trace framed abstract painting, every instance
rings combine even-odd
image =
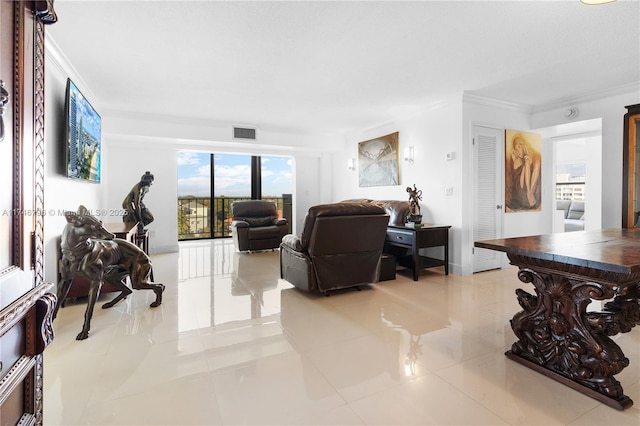
[[[359,171],[359,186],[362,187],[399,185],[398,146],[399,148],[399,131],[391,134],[358,143]]]

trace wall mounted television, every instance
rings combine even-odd
[[[66,177],[94,182],[100,182],[101,166],[101,117],[82,94],[71,79],[67,79],[65,103],[65,116],[66,164]]]

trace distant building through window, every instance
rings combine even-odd
[[[556,200],[577,200],[581,201],[585,200],[585,189],[586,179],[584,171],[585,164],[577,164],[573,165],[565,165],[557,167],[556,180]],[[568,169],[571,171],[566,171]]]
[[[585,194],[587,174],[586,165],[586,140],[583,137],[555,142],[556,185],[555,194],[556,200],[569,200],[584,201],[587,195]]]

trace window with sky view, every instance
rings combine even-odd
[[[210,153],[184,151],[178,153],[178,215],[179,239],[206,238],[228,236],[227,222],[230,218],[229,205],[236,199],[251,199],[251,155],[242,154]],[[277,203],[280,211],[282,206],[282,194],[292,194],[292,161],[290,157],[260,156],[262,199],[271,200]]]

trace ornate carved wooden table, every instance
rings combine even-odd
[[[474,242],[477,247],[505,252],[512,264],[519,267],[518,277],[522,282],[534,284],[535,295],[520,289],[516,290],[517,298],[523,310],[515,314],[510,323],[518,339],[506,354],[510,358],[590,396],[608,405],[622,410],[631,406],[634,402],[624,394],[620,382],[613,377],[630,364],[620,348],[609,336],[630,331],[640,320],[640,229],[611,229],[596,231],[585,231]],[[586,311],[592,300],[608,300],[601,312]]]

